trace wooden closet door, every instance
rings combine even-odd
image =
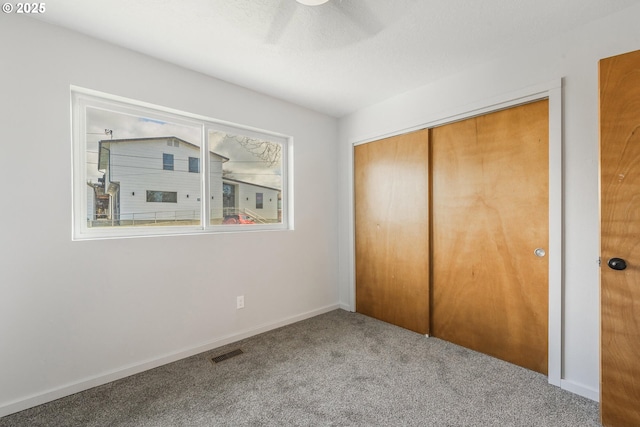
[[[354,150],[356,310],[360,313],[424,334],[429,332],[429,263],[428,192],[428,129],[356,146]]]
[[[640,50],[627,54],[605,59],[600,62],[600,176],[601,258],[601,366],[600,397],[602,423],[606,426],[640,426]],[[624,259],[626,266],[624,270],[615,270],[622,265],[613,263],[614,258]]]
[[[432,286],[431,331],[432,335],[542,373],[547,374],[548,356],[548,255],[536,256],[535,249],[548,250],[548,101],[543,100],[432,129],[431,138],[432,220]]]

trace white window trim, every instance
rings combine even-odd
[[[284,134],[232,123],[131,99],[71,85],[70,90],[71,95],[72,201],[72,241],[84,240],[200,234],[289,230],[293,230],[293,137]],[[222,131],[252,137],[265,139],[282,144],[282,222],[272,224],[232,225],[210,225],[210,208],[209,161],[200,161],[201,192],[198,196],[201,200],[201,224],[196,226],[112,227],[100,227],[92,228],[87,226],[86,153],[86,107],[103,108],[137,116],[143,114],[147,117],[201,128],[201,158],[208,159],[209,145],[207,136],[209,131]]]

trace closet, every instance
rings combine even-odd
[[[548,100],[542,100],[433,128],[359,145],[354,148],[356,311],[419,332],[447,340],[542,373],[547,373],[548,325],[548,151]]]

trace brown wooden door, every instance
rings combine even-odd
[[[548,237],[548,101],[544,100],[431,129],[431,147],[432,207],[431,254],[432,287],[431,330],[432,335],[522,366],[546,374],[548,361],[548,253],[541,257],[534,254],[537,247],[547,251]]]
[[[354,152],[355,222],[356,311],[363,314],[424,334],[429,332],[429,252],[428,201],[428,129],[408,134],[356,146]]]
[[[601,60],[600,65],[600,169],[601,207],[601,370],[600,399],[602,423],[606,426],[640,426],[640,51]],[[607,265],[612,257],[626,260],[627,267],[623,270],[614,270]]]

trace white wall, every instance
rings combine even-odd
[[[1,14],[0,19],[0,139],[4,142],[0,157],[0,180],[3,184],[0,229],[2,252],[0,259],[0,416],[94,385],[337,307],[338,299],[337,274],[337,121],[332,118],[16,14]],[[294,136],[295,230],[71,242],[71,187],[70,84]],[[246,308],[236,311],[236,295],[245,295]],[[253,268],[245,268],[247,259]]]
[[[605,18],[552,40],[542,40],[536,46],[524,46],[513,54],[369,107],[340,120],[340,218],[346,218],[340,225],[340,297],[342,304],[353,305],[352,210],[352,196],[350,186],[352,144],[423,124],[466,110],[468,105],[476,105],[536,85],[563,78],[564,198],[564,262],[563,388],[597,400],[599,385],[599,270],[597,262],[599,256],[598,203],[598,59],[640,49],[640,34],[637,23],[640,6],[635,6],[618,14]]]

